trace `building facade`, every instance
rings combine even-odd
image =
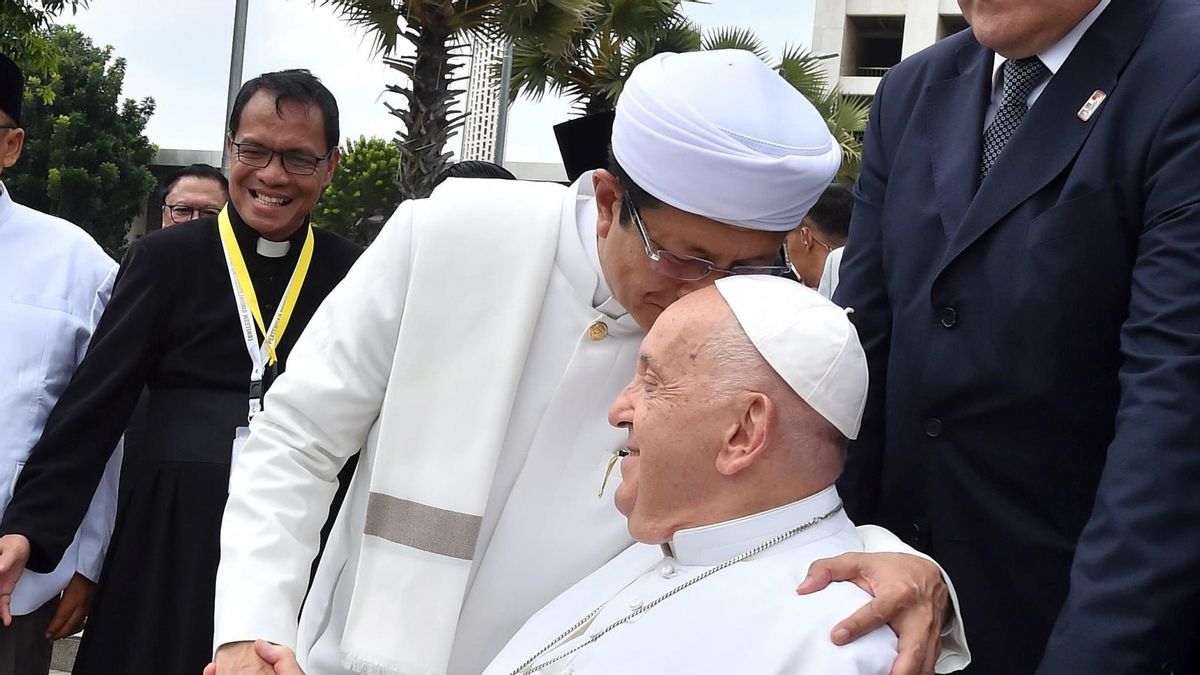
[[[817,0],[814,21],[813,52],[819,55],[834,55],[824,60],[831,82],[837,83],[844,94],[873,96],[882,77],[890,67],[946,36],[968,27],[956,0]]]
[[[459,160],[473,160],[494,161],[495,157],[500,98],[498,68],[504,56],[504,43],[499,40],[489,40],[482,38],[472,38],[470,42],[470,61],[465,110],[467,115],[462,131],[462,144]]]

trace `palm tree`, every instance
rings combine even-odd
[[[773,67],[790,84],[810,101],[825,120],[831,132],[841,149],[842,163],[837,179],[848,184],[857,178],[861,162],[862,135],[868,120],[870,101],[867,97],[842,95],[836,86],[830,84],[821,58],[800,46],[785,46],[781,59]],[[759,37],[750,30],[741,28],[721,28],[706,34],[701,43],[701,49],[737,48],[753,52],[766,62],[771,64],[771,55]]]
[[[587,115],[613,109],[626,79],[637,64],[658,53],[692,51],[700,48],[700,32],[679,10],[683,0],[594,0],[585,25],[572,36],[568,49],[563,50],[559,44],[547,42],[535,34],[516,37],[513,42],[511,92],[513,96],[523,94],[536,101],[548,93],[571,98],[580,114]]]
[[[453,107],[462,91],[454,86],[466,78],[455,75],[464,62],[460,56],[470,36],[493,39],[503,36],[525,39],[535,36],[552,51],[566,51],[574,34],[581,30],[595,0],[320,0],[320,4],[330,6],[350,25],[367,30],[373,39],[373,48],[389,66],[405,77],[400,84],[389,85],[386,90],[405,99],[401,106],[385,103],[391,114],[401,120],[403,126],[396,140],[401,155],[397,179],[402,199],[425,197],[431,192],[433,179],[448,165],[451,154],[444,149],[448,137],[463,124],[465,114]],[[396,55],[402,38],[415,50],[411,54]]]

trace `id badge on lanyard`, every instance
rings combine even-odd
[[[276,347],[288,324],[310,265],[314,246],[314,236],[310,225],[298,260],[281,302],[269,326],[264,325],[256,294],[240,249],[236,240],[226,206],[218,215],[218,225],[244,339],[252,367],[249,379],[247,422],[262,410],[264,384],[263,379],[267,368],[277,362]],[[256,324],[265,338],[260,344],[256,331]]]

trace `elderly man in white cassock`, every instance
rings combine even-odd
[[[896,635],[885,626],[844,647],[828,641],[828,628],[871,598],[851,582],[835,583],[812,595],[790,594],[814,560],[863,549],[863,541],[842,508],[834,482],[842,470],[846,441],[857,436],[866,396],[868,376],[865,355],[846,313],[816,292],[779,277],[727,277],[670,305],[655,323],[641,346],[636,374],[610,407],[609,422],[627,430],[627,450],[615,501],[637,543],[554,600],[530,619],[485,671],[485,675],[643,673],[888,674],[897,653]]]
[[[604,412],[637,366],[639,342],[667,306],[724,276],[782,273],[781,245],[839,168],[839,150],[814,107],[753,55],[739,50],[658,55],[635,68],[618,103],[613,130],[613,170],[587,173],[571,186],[480,180],[448,180],[428,199],[403,203],[381,234],[313,318],[292,352],[288,372],[273,386],[234,469],[223,523],[214,635],[216,675],[273,672],[253,643],[257,638],[295,650],[300,663],[312,675],[370,673],[478,675],[534,612],[631,545],[624,521],[599,495],[625,435],[607,424]],[[880,553],[855,559],[852,577],[877,593],[871,604],[828,631],[841,642],[888,622],[900,633],[899,674],[932,672],[948,596],[937,565],[914,555]],[[310,567],[342,464],[362,447],[359,466],[306,597]],[[903,544],[873,532],[867,550],[900,551]]]

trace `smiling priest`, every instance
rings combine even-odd
[[[536,610],[632,544],[624,520],[597,494],[626,439],[606,422],[604,412],[636,368],[640,340],[669,305],[725,276],[783,273],[780,247],[838,170],[839,149],[813,106],[749,51],[718,50],[656,56],[636,67],[618,102],[613,131],[611,169],[587,173],[570,187],[512,181],[448,180],[429,199],[403,203],[381,235],[314,317],[252,428],[233,479],[223,524],[215,635],[217,675],[271,672],[252,642],[257,638],[296,649],[302,666],[311,674],[380,673],[478,675]],[[946,593],[937,566],[917,556],[878,554],[890,562],[893,594],[869,611],[898,622],[915,618],[909,640],[936,645]],[[305,601],[309,567],[342,463],[362,446],[359,468]],[[910,657],[909,673],[923,668],[924,656]]]
[[[116,442],[121,436],[144,387],[149,389],[147,427],[139,456],[129,458],[120,480],[127,485],[74,671],[78,675],[196,675],[209,660],[219,532],[231,466],[249,418],[260,412],[263,393],[286,366],[295,341],[325,296],[346,273],[362,250],[347,240],[311,226],[309,216],[338,161],[339,115],[334,95],[306,70],[268,73],[247,82],[237,95],[229,122],[230,202],[222,212],[151,233],[133,243],[120,266],[112,294],[85,356],[58,401],[19,478],[3,520],[0,559],[5,585],[27,565],[35,573],[53,569],[73,539]],[[9,600],[0,585],[0,607]]]

